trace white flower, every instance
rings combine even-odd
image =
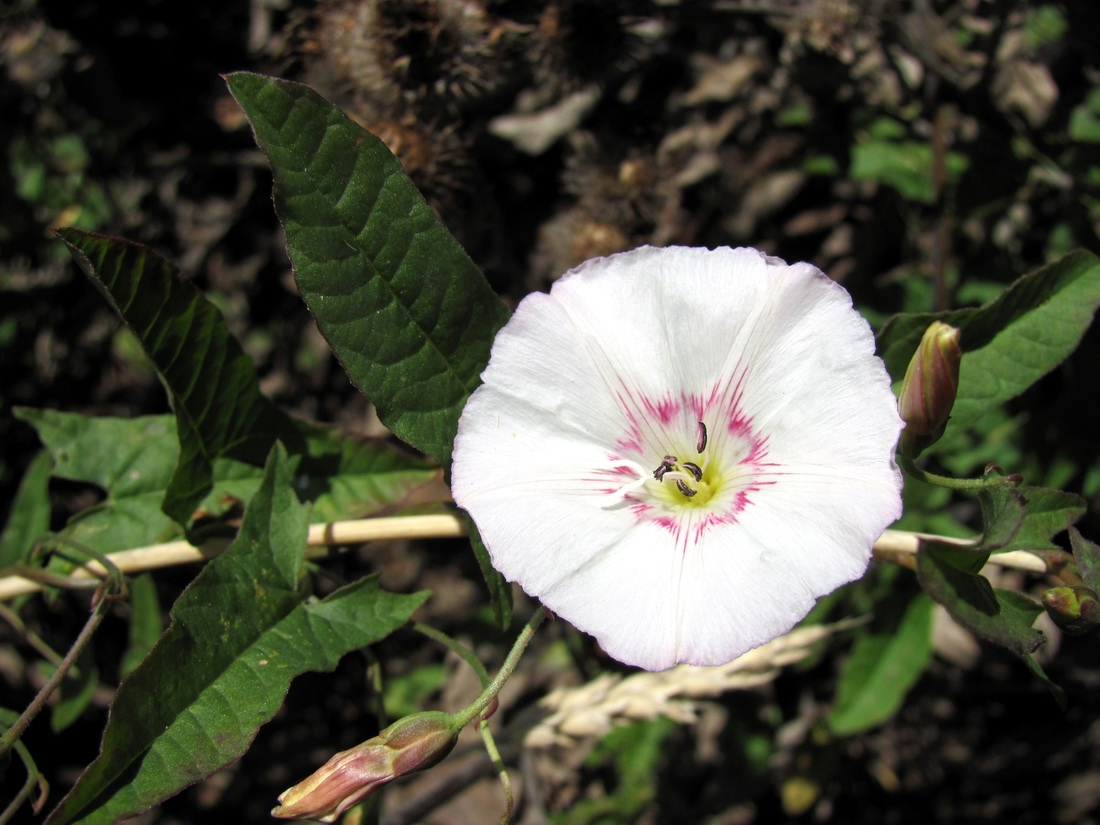
[[[808,263],[790,265],[752,249],[645,248],[584,263],[561,278],[549,293],[526,297],[493,345],[490,362],[461,417],[452,468],[453,498],[472,516],[497,568],[560,616],[591,635],[617,660],[656,671],[681,663],[721,665],[785,632],[805,616],[816,598],[864,574],[875,539],[901,514],[901,478],[892,456],[902,426],[884,365],[874,354],[874,337],[844,289]]]

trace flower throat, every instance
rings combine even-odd
[[[704,422],[698,420],[697,425],[696,456],[700,456],[702,462],[682,460],[677,456],[669,454],[664,455],[660,464],[653,472],[653,478],[661,484],[661,490],[665,492],[666,497],[671,497],[670,503],[677,500],[679,504],[704,505],[711,499],[716,489],[713,474],[708,472],[709,464],[709,457],[706,452],[708,437],[707,428]]]

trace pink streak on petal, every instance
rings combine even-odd
[[[646,413],[652,417],[657,419],[661,424],[666,426],[673,422],[681,411],[681,402],[674,400],[670,395],[664,398],[655,400],[645,397],[640,400]]]

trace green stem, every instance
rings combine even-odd
[[[973,479],[957,479],[929,472],[917,466],[912,459],[899,453],[898,458],[899,464],[906,473],[916,480],[936,486],[957,490],[976,490],[993,488],[1012,485],[1013,483],[1004,477]]]
[[[42,778],[24,745],[20,742],[14,742],[14,748],[21,758],[27,771],[27,778],[22,788],[12,799],[8,806],[0,814],[0,825],[5,825],[14,819],[15,814],[19,809],[30,797],[36,786],[40,788],[41,799],[39,804],[44,804],[45,798],[48,791],[48,786]]]
[[[446,647],[465,661],[476,673],[483,689],[490,685],[490,678],[485,667],[472,651],[447,634],[435,628],[420,622],[411,622],[411,628]]]
[[[496,676],[472,703],[454,715],[456,728],[463,727],[486,710],[496,697],[517,666],[522,655],[538,627],[546,617],[546,609],[540,605],[526,623]]]
[[[489,719],[484,719],[479,723],[478,727],[491,762],[496,770],[505,796],[505,808],[500,821],[500,825],[507,825],[511,820],[514,804],[514,795],[510,777],[504,764],[489,726]]]

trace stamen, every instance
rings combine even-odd
[[[622,459],[617,462],[617,468],[624,468],[629,470],[637,476],[634,480],[627,482],[615,491],[608,494],[608,503],[604,505],[604,509],[608,509],[619,504],[631,493],[640,488],[647,482],[647,475],[644,469],[635,462],[626,459]]]
[[[686,497],[692,497],[696,495],[697,491],[688,487],[682,479],[676,479],[676,485],[680,492]]]
[[[659,482],[663,480],[664,475],[668,472],[673,470],[678,460],[676,456],[665,455],[661,464],[654,472],[653,477]]]
[[[698,420],[697,425],[697,453],[702,454],[706,448],[708,439],[706,426],[704,422]]]
[[[698,465],[690,462],[683,462],[680,466],[692,474],[696,482],[702,481],[703,471]]]

